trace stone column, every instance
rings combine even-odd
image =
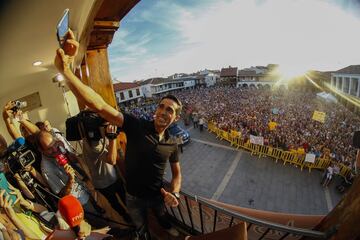
[[[345,89],[346,79],[345,77],[342,77],[342,86],[341,90],[344,94],[345,93]]]
[[[358,81],[357,92],[356,96],[359,97],[360,97],[360,78],[358,78],[357,81]]]
[[[339,89],[339,79],[340,78],[336,77],[336,87],[335,85],[336,89]]]
[[[350,77],[349,80],[349,87],[348,94],[351,95],[351,92],[353,91],[351,91],[353,87],[353,78]]]

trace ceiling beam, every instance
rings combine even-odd
[[[112,41],[114,35],[120,25],[120,20],[141,0],[97,0],[94,4],[92,8],[88,18],[87,23],[82,34],[79,39],[80,44],[78,57],[77,57],[75,62],[76,66],[80,65],[85,55],[86,50],[95,49],[107,48]]]

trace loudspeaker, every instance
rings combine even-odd
[[[358,148],[360,148],[360,131],[356,131],[355,133],[354,131],[353,140],[353,147]]]

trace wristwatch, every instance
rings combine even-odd
[[[172,192],[172,196],[173,195],[178,199],[180,199],[180,195],[179,192]]]

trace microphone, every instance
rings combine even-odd
[[[64,165],[68,164],[68,159],[66,155],[67,151],[66,150],[63,146],[59,146],[58,149],[60,153],[55,156],[55,157],[57,161],[60,166],[66,166]]]
[[[68,160],[66,156],[64,154],[60,153],[55,156],[55,157],[57,161],[58,164],[63,167],[68,164]]]
[[[72,228],[78,227],[80,224],[84,219],[84,211],[82,206],[79,200],[75,197],[71,195],[67,195],[60,199],[58,203],[58,209],[61,215],[67,224]]]

